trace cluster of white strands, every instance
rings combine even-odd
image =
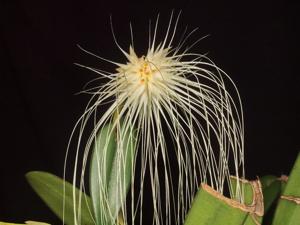
[[[143,224],[143,214],[150,208],[153,212],[151,224],[160,225],[183,224],[184,218],[201,183],[206,183],[221,193],[228,189],[232,197],[243,203],[243,188],[237,183],[235,188],[230,181],[230,174],[240,178],[244,178],[244,131],[242,107],[240,97],[235,85],[228,75],[214,64],[206,55],[191,53],[190,50],[200,39],[186,48],[186,42],[196,29],[189,33],[184,32],[176,47],[173,42],[176,32],[180,13],[175,17],[172,12],[164,39],[160,43],[157,39],[159,16],[157,17],[153,32],[151,22],[149,26],[149,43],[146,55],[139,57],[135,54],[132,27],[130,26],[132,41],[129,52],[122,49],[117,42],[113,33],[114,39],[118,47],[128,60],[126,64],[114,62],[96,55],[81,48],[85,52],[116,66],[116,72],[108,72],[90,67],[79,65],[97,73],[100,76],[91,82],[94,86],[83,91],[92,95],[84,113],[76,125],[73,131],[79,130],[79,137],[75,165],[73,184],[80,184],[80,189],[85,191],[84,179],[88,156],[93,148],[97,136],[106,124],[111,123],[111,134],[122,124],[122,129],[119,128],[117,156],[120,160],[120,168],[125,157],[122,150],[124,146],[125,136],[134,129],[136,141],[136,150],[132,165],[131,178],[131,184],[126,201],[122,204],[120,212],[122,216],[117,218],[109,213],[103,215],[102,221],[111,221],[107,224]],[[74,199],[75,224],[81,224],[80,215],[82,200]],[[86,124],[92,120],[94,124],[94,128],[88,140],[83,142],[81,138],[85,130]],[[99,185],[105,170],[105,165],[99,165]],[[124,186],[121,178],[115,195],[123,192]],[[100,201],[105,205],[107,201],[106,196],[107,190],[103,190]],[[79,152],[84,148],[82,164],[79,169]],[[147,190],[152,190],[145,193],[145,179],[150,181]],[[107,110],[99,116],[100,108],[107,105]],[[145,195],[151,195],[152,202],[145,202]],[[177,159],[176,166],[170,160],[170,156]],[[119,173],[120,178],[125,175]],[[96,81],[101,83],[95,86]],[[125,171],[120,169],[120,173]]]

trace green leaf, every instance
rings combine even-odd
[[[288,176],[284,175],[282,175],[279,179],[281,182],[281,192],[283,193],[287,184],[288,178]]]
[[[235,200],[226,197],[217,192],[207,185],[203,184],[194,199],[192,206],[187,215],[184,225],[247,225],[254,225],[258,223],[262,220],[263,208],[263,199],[260,187],[259,181],[242,181],[243,185],[245,185],[245,198],[248,202],[248,197],[252,195],[251,205],[242,204]]]
[[[122,122],[118,129],[112,129],[112,124],[109,124],[103,127],[97,136],[94,146],[93,153],[91,160],[90,175],[90,190],[96,221],[98,225],[109,224],[114,224],[121,207],[125,201],[127,192],[131,183],[131,177],[133,166],[133,160],[135,152],[136,142],[135,131],[128,125],[125,131],[125,127]]]
[[[46,172],[37,171],[33,171],[26,174],[27,180],[31,186],[35,191],[41,198],[58,217],[63,221],[63,197],[64,199],[63,186],[65,182],[65,209],[64,220],[65,224],[70,225],[74,225],[73,198],[73,185],[54,175]],[[82,200],[81,201],[82,205],[81,210],[81,214],[82,224],[86,225],[90,225],[94,224],[93,220],[93,216],[91,214],[91,201],[89,197],[83,193],[81,193]],[[75,191],[76,195],[76,199],[79,199],[80,192],[76,187]]]
[[[256,205],[261,208],[258,213],[249,212],[245,219],[245,221],[241,224],[246,225],[257,225],[257,224],[262,222],[263,218],[264,210],[264,208],[262,200],[263,198],[260,181],[249,181],[242,179],[240,179],[240,185],[243,189],[244,195],[244,203],[246,207],[252,205]],[[237,184],[237,178],[232,176],[230,177],[232,186],[234,191]],[[255,192],[259,192],[257,193],[255,195]],[[253,209],[248,209],[251,210]]]
[[[240,185],[239,183],[240,188],[243,188],[244,196],[244,204],[248,205],[252,204],[253,200],[253,188],[251,184],[246,180],[240,179]],[[231,185],[232,191],[232,196],[234,196],[236,191],[237,183],[237,178],[233,176],[230,176]],[[236,198],[235,200],[237,200]]]
[[[278,205],[276,209],[272,225],[294,225],[299,224],[300,218],[300,153],[299,153],[296,161],[289,177],[285,188],[279,200]]]
[[[262,188],[266,188],[270,186],[271,184],[272,186],[272,183],[278,180],[278,177],[271,175],[266,175],[264,176],[259,178],[260,182],[261,182]]]
[[[282,188],[281,180],[278,177],[270,175],[268,175],[260,178],[261,184],[262,184],[262,188],[264,199],[264,205],[265,213],[267,213],[273,203],[277,200],[280,195]]]

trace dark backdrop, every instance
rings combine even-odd
[[[59,223],[58,221],[30,188],[23,175],[30,170],[45,170],[61,176],[67,140],[74,124],[81,114],[88,99],[86,95],[75,95],[88,80],[94,79],[96,75],[73,65],[76,62],[110,70],[109,66],[85,54],[75,46],[79,44],[107,58],[124,62],[125,60],[113,42],[109,24],[109,14],[113,16],[115,32],[122,46],[126,47],[130,40],[129,21],[133,24],[138,51],[142,53],[147,41],[148,20],[155,17],[159,11],[163,18],[167,19],[172,9],[183,11],[180,28],[187,24],[190,29],[199,27],[198,37],[210,34],[208,38],[200,42],[195,48],[198,52],[209,52],[209,56],[232,77],[239,89],[243,101],[245,121],[246,172],[248,178],[272,173],[276,175],[287,174],[291,168],[300,146],[299,140],[300,115],[299,74],[297,66],[297,31],[296,14],[299,10],[299,5],[295,3],[268,1],[255,2],[251,1],[239,1],[242,3],[206,1],[162,1],[158,3],[151,1],[142,2],[116,1],[26,1],[2,1],[0,11],[1,25],[0,23],[1,85],[1,119],[0,174],[1,178],[0,193],[0,220],[15,221],[19,222],[30,219]]]

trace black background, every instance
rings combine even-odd
[[[129,24],[131,20],[134,30],[136,47],[141,55],[147,43],[148,21],[160,12],[162,21],[167,21],[172,9],[176,11],[182,10],[183,15],[179,26],[182,30],[186,24],[191,29],[199,26],[197,37],[211,34],[193,49],[202,53],[209,52],[209,57],[230,75],[239,88],[243,102],[245,121],[245,134],[246,168],[247,178],[251,179],[264,174],[288,174],[300,148],[300,113],[299,74],[297,66],[297,27],[296,14],[300,11],[297,3],[266,1],[257,2],[249,1],[232,2],[198,1],[163,1],[159,3],[152,1],[95,1],[2,1],[0,11],[1,24],[0,49],[1,58],[0,79],[1,90],[0,97],[1,101],[0,190],[0,220],[21,222],[28,219],[40,220],[56,224],[60,221],[51,213],[31,189],[24,179],[24,174],[31,170],[43,170],[62,176],[65,151],[69,135],[76,121],[83,111],[89,96],[74,94],[80,91],[86,82],[96,77],[94,74],[75,66],[74,61],[100,68],[111,69],[109,65],[88,56],[77,48],[76,43],[102,56],[116,61],[125,62],[124,58],[113,42],[109,22],[109,14],[113,17],[115,33],[121,45],[126,49],[130,40]],[[166,31],[162,26],[160,31]]]

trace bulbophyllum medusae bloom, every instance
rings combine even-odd
[[[174,39],[179,35],[177,30],[180,13],[176,17],[172,12],[163,40],[158,40],[157,33],[159,29],[159,15],[154,25],[149,24],[148,46],[144,56],[138,56],[135,51],[133,40],[127,52],[119,45],[113,32],[115,42],[120,51],[125,55],[127,62],[123,63],[110,61],[80,47],[85,52],[113,65],[117,68],[114,72],[109,72],[82,65],[79,65],[94,72],[99,76],[89,84],[83,92],[93,95],[75,128],[79,130],[79,135],[73,182],[77,183],[77,177],[80,173],[80,188],[85,191],[84,180],[86,163],[97,135],[107,123],[112,123],[110,135],[121,123],[123,128],[119,131],[118,148],[122,148],[126,133],[134,131],[137,142],[135,154],[131,170],[131,185],[128,197],[121,207],[120,213],[124,224],[143,224],[143,215],[147,211],[153,212],[152,223],[157,225],[182,224],[194,196],[201,183],[206,183],[221,193],[228,189],[232,197],[243,203],[243,188],[237,183],[235,188],[229,180],[230,174],[240,178],[244,177],[244,131],[242,107],[240,97],[237,88],[229,76],[212,62],[205,54],[192,53],[191,49],[200,39],[188,47],[187,42],[196,29],[188,33],[182,32],[179,43],[175,44]],[[83,141],[82,137],[88,121],[93,121],[93,129],[87,141]],[[108,213],[105,220],[111,220],[112,225],[121,222]],[[80,159],[78,153],[83,148],[82,169],[77,166]],[[100,201],[105,205],[107,190],[103,190]],[[120,162],[125,157],[122,150],[117,150]],[[105,170],[105,165],[99,165],[99,182],[101,182],[101,170]],[[75,220],[80,224],[79,213],[75,213]],[[119,189],[124,186],[120,178]],[[101,107],[107,108],[103,113]]]

